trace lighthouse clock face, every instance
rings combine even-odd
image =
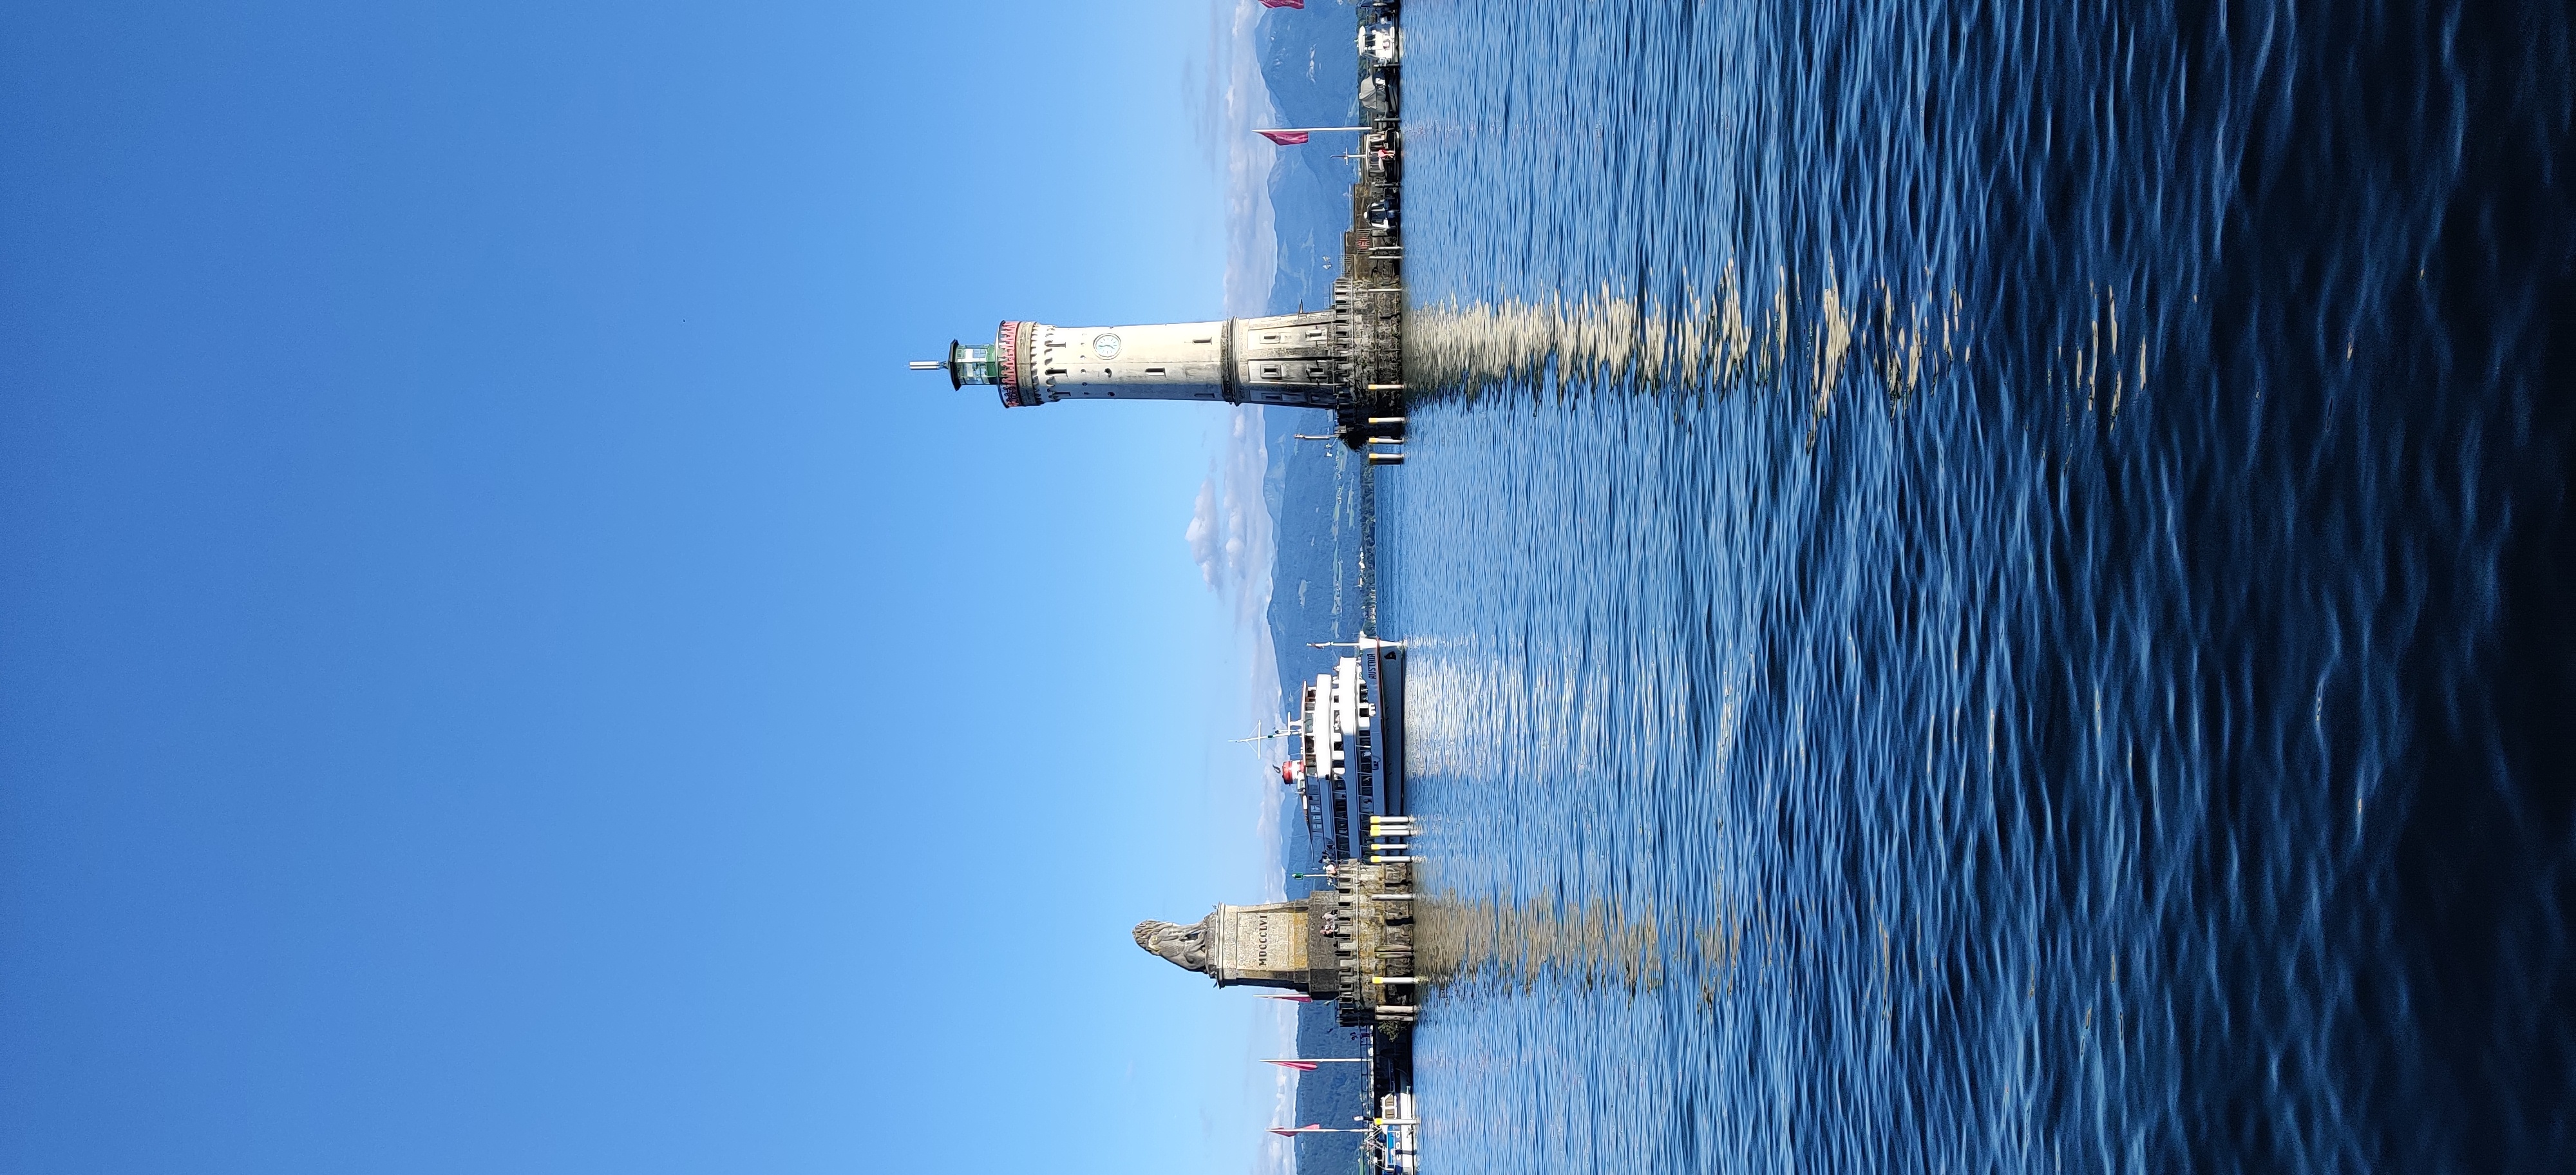
[[[1119,336],[1114,333],[1103,333],[1095,337],[1091,342],[1095,355],[1102,360],[1113,360],[1118,357],[1122,344]]]

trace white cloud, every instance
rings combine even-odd
[[[1276,271],[1278,248],[1268,186],[1276,149],[1250,132],[1275,117],[1259,68],[1256,30],[1265,10],[1251,0],[1219,0],[1210,17],[1210,69],[1183,79],[1205,159],[1224,170],[1228,242],[1223,306],[1228,315],[1251,316],[1264,312]],[[1242,729],[1270,731],[1285,719],[1268,619],[1276,548],[1274,522],[1262,492],[1268,462],[1262,409],[1238,406],[1195,501],[1183,536],[1209,587],[1229,599],[1237,663],[1247,670]],[[1294,1072],[1255,1063],[1257,1058],[1294,1055],[1295,1004],[1247,999],[1246,1063],[1269,1076],[1267,1123],[1288,1123],[1296,1109]],[[1275,795],[1264,795],[1252,835],[1263,859],[1264,901],[1285,897],[1279,804]],[[1294,1175],[1295,1141],[1258,1134],[1247,1141],[1255,1175]],[[1219,787],[1265,786],[1247,754],[1241,784],[1225,779]],[[1250,744],[1267,758],[1267,744]]]
[[[1275,562],[1275,523],[1262,493],[1267,457],[1262,410],[1256,407],[1236,408],[1217,470],[1200,489],[1202,511],[1227,529],[1226,554],[1233,616],[1232,632],[1239,649],[1235,662],[1246,667],[1244,729],[1267,731],[1284,721],[1284,703],[1268,620]],[[1285,898],[1281,803],[1267,773],[1252,777],[1253,762],[1246,761],[1247,786],[1262,787],[1269,794],[1256,806],[1260,816],[1251,834],[1263,863],[1264,890],[1259,901]],[[1295,1005],[1284,1001],[1252,1000],[1247,1064],[1263,1057],[1293,1056],[1296,1045]],[[1252,1159],[1253,1175],[1295,1175],[1295,1140],[1262,1135]],[[1270,1123],[1289,1124],[1295,1113],[1296,1075],[1288,1069],[1255,1065],[1272,1073]],[[1278,753],[1272,744],[1252,744],[1265,758]]]
[[[1223,108],[1217,125],[1224,145],[1229,234],[1225,288],[1226,311],[1234,316],[1262,314],[1275,276],[1278,250],[1273,212],[1269,198],[1269,175],[1276,158],[1276,148],[1251,133],[1256,126],[1277,125],[1260,67],[1255,30],[1265,10],[1251,0],[1236,0],[1223,89]]]
[[[1276,271],[1279,251],[1268,185],[1276,149],[1250,132],[1257,126],[1278,124],[1259,67],[1255,29],[1265,10],[1251,0],[1234,0],[1223,115],[1218,124],[1225,146],[1229,234],[1224,302],[1228,315],[1263,314]],[[1268,618],[1276,551],[1274,521],[1262,493],[1267,464],[1265,420],[1259,407],[1241,407],[1235,410],[1218,469],[1201,498],[1217,493],[1229,504],[1228,515],[1238,522],[1233,627],[1247,672],[1246,729],[1274,730],[1286,717]],[[1285,1001],[1253,1000],[1250,1040],[1252,1058],[1295,1056],[1296,1006]],[[1268,880],[1262,900],[1285,898],[1279,803],[1266,802],[1255,833]],[[1252,1159],[1253,1175],[1295,1175],[1295,1140],[1263,1135]],[[1270,1123],[1291,1123],[1295,1112],[1296,1074],[1288,1069],[1258,1066],[1272,1071]]]
[[[1274,558],[1273,522],[1262,493],[1267,457],[1259,407],[1239,407],[1233,410],[1230,433],[1214,467],[1200,488],[1183,536],[1210,589],[1235,596],[1237,626],[1257,629],[1265,623],[1268,603],[1267,575]]]
[[[1210,589],[1219,589],[1227,578],[1223,552],[1217,538],[1223,524],[1219,509],[1219,493],[1215,478],[1212,473],[1201,485],[1191,519],[1185,531],[1185,539],[1191,550],[1193,561],[1199,566]]]

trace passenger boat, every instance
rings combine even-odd
[[[1353,648],[1356,654],[1339,658],[1331,672],[1320,674],[1303,685],[1296,713],[1286,730],[1290,754],[1280,768],[1282,784],[1298,788],[1310,835],[1326,861],[1363,857],[1360,832],[1370,814],[1392,814],[1393,781],[1386,777],[1380,710],[1377,694],[1390,680],[1391,667],[1401,656],[1403,644],[1363,636],[1360,640],[1327,647]]]

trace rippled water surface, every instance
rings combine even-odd
[[[2565,1170],[2576,1149],[2576,958],[2566,926],[2576,880],[2573,533],[2568,518],[2571,47],[2565,11],[2337,6],[1498,4],[1414,0],[1406,17],[1407,224],[1417,402],[1409,462],[1378,481],[1384,627],[1414,639],[1409,771],[1429,832],[1440,987],[1418,1041],[1428,1163],[1438,1170]]]

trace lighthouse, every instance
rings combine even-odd
[[[1361,181],[1352,188],[1353,228],[1344,234],[1342,275],[1333,282],[1330,308],[1278,315],[1182,323],[1071,327],[1024,320],[1002,321],[989,344],[951,340],[944,358],[911,362],[916,371],[946,371],[954,388],[991,385],[1005,408],[1031,407],[1066,400],[1173,400],[1331,410],[1341,439],[1355,450],[1402,436],[1405,297],[1394,208],[1395,130],[1389,125],[1365,135]],[[1380,454],[1371,463],[1401,461],[1400,456]]]
[[[1349,403],[1354,384],[1352,316],[1340,309],[1262,317],[1173,324],[1067,327],[1031,321],[1003,321],[990,345],[951,341],[946,359],[912,362],[914,370],[946,370],[954,387],[994,385],[1004,407],[1029,407],[1065,400],[1180,400],[1332,409]]]

